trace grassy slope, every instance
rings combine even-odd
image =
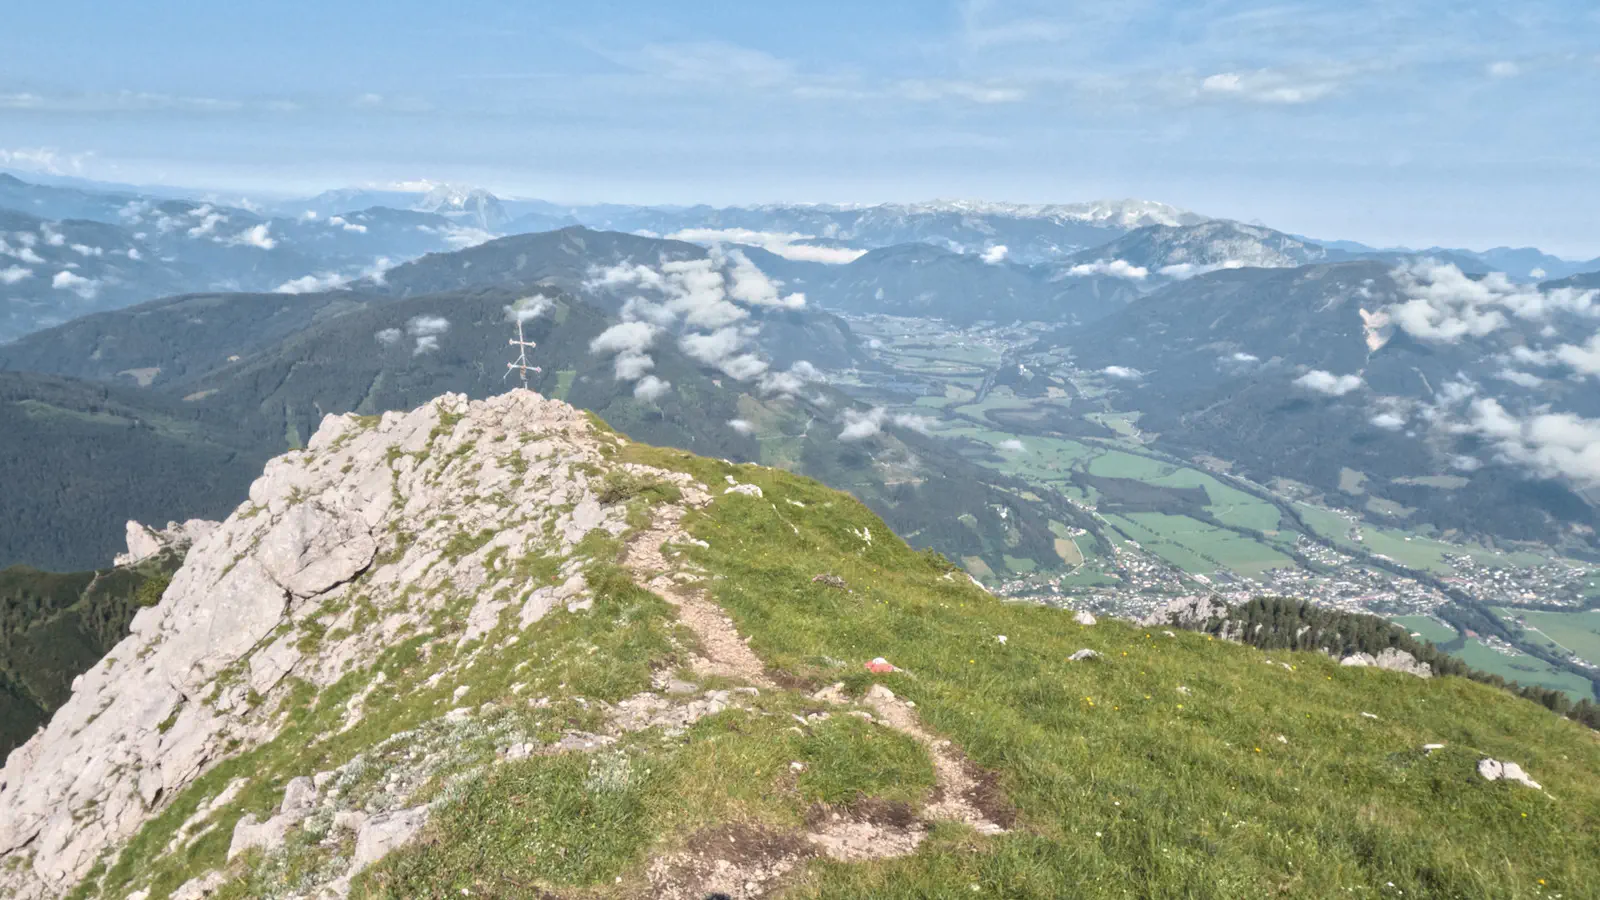
[[[1350,669],[1314,654],[1280,654],[1295,670],[1265,664],[1263,653],[1185,633],[1172,638],[1113,621],[1084,629],[1051,609],[1000,604],[936,573],[852,500],[794,477],[764,470],[740,473],[762,487],[771,503],[722,500],[692,526],[712,546],[696,556],[723,577],[715,593],[768,664],[820,682],[836,677],[823,659],[848,660],[853,686],[865,687],[858,662],[882,654],[910,673],[884,679],[896,692],[915,700],[925,720],[1000,775],[1027,828],[977,847],[958,840],[906,860],[866,867],[823,866],[807,891],[817,896],[957,896],[973,883],[1009,896],[1247,896],[1276,891],[1288,896],[1379,895],[1390,881],[1413,896],[1535,896],[1540,880],[1572,897],[1594,889],[1585,873],[1600,861],[1600,749],[1591,733],[1528,702],[1462,679],[1423,680],[1380,671]],[[1544,782],[1548,794],[1484,782],[1473,769],[1483,755],[1517,760]],[[856,588],[850,595],[820,590],[809,583],[818,571],[833,571]],[[1083,646],[1103,653],[1101,662],[1071,663],[1065,657]],[[1425,742],[1448,745],[1430,757],[1420,750]],[[852,532],[872,528],[871,544]]]
[[[797,729],[791,714],[817,710],[806,691],[841,679],[857,694],[872,682],[860,663],[882,654],[907,671],[880,679],[916,704],[923,721],[993,772],[1020,816],[1014,832],[994,839],[942,824],[914,857],[859,865],[814,861],[789,892],[798,897],[1089,897],[1392,896],[1391,882],[1411,896],[1585,897],[1600,850],[1600,747],[1591,733],[1530,703],[1458,678],[1424,681],[1384,671],[1343,669],[1322,656],[1273,654],[1295,668],[1267,665],[1263,653],[1185,632],[1172,638],[1110,621],[1085,629],[1058,611],[1002,603],[898,540],[856,500],[782,471],[710,461],[677,451],[627,445],[613,457],[690,471],[712,486],[730,475],[763,488],[763,500],[728,494],[685,524],[710,547],[685,550],[710,571],[713,594],[789,690],[764,692],[745,709],[706,718],[676,739],[645,731],[598,755],[541,757],[495,765],[482,776],[447,790],[443,776],[480,767],[520,733],[542,741],[599,723],[593,700],[616,701],[648,686],[650,670],[681,666],[693,637],[674,623],[671,609],[611,565],[617,543],[585,541],[596,605],[588,614],[555,613],[501,653],[475,652],[499,644],[514,624],[457,650],[449,640],[418,653],[434,636],[460,631],[472,597],[323,694],[298,693],[290,727],[270,744],[224,762],[178,796],[79,896],[121,897],[142,884],[158,900],[189,878],[221,864],[234,823],[244,812],[270,813],[290,777],[330,769],[364,753],[370,762],[348,790],[357,798],[387,771],[383,759],[438,752],[443,801],[423,838],[357,880],[354,897],[635,897],[645,895],[647,861],[729,821],[793,833],[816,803],[849,804],[862,796],[919,802],[932,778],[921,747],[843,716]],[[284,856],[243,856],[221,898],[280,895],[336,852],[297,832]],[[251,786],[208,820],[213,830],[179,858],[159,858],[180,821],[239,775]],[[1482,781],[1473,769],[1483,755],[1519,761],[1548,792]],[[339,733],[346,703],[383,671],[360,726]],[[501,704],[453,731],[438,718],[454,705]],[[845,577],[850,593],[812,583],[820,571]],[[1065,657],[1082,646],[1099,650],[1102,660],[1071,664]],[[455,661],[465,670],[430,686],[427,679]],[[1419,748],[1432,741],[1449,745],[1428,757]]]

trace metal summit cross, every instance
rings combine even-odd
[[[519,355],[516,361],[507,364],[508,370],[502,378],[508,377],[511,371],[518,371],[524,389],[528,388],[528,372],[542,373],[542,368],[529,365],[527,357],[528,350],[536,347],[536,343],[524,340],[522,319],[518,317],[516,322],[517,328],[517,337],[509,341],[509,345],[519,347]]]

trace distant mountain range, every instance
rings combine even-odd
[[[1600,371],[1591,336],[1600,315],[1600,292],[1578,285],[1518,286],[1503,280],[1475,282],[1451,266],[1419,262],[1400,267],[1372,260],[1315,264],[1294,268],[1225,270],[1170,284],[1083,328],[1057,330],[1039,343],[1070,348],[1081,370],[1101,372],[1119,407],[1140,410],[1140,427],[1170,449],[1233,461],[1236,471],[1263,483],[1290,478],[1282,487],[1396,524],[1428,523],[1449,535],[1478,534],[1576,545],[1594,552],[1600,517],[1583,492],[1600,478],[1592,431],[1600,400],[1592,382]]]
[[[681,242],[573,228],[541,234],[513,236],[395,268],[385,280],[307,294],[209,294],[178,297],[84,317],[0,347],[0,370],[12,370],[15,398],[0,409],[15,418],[32,464],[49,466],[69,494],[94,507],[19,513],[0,525],[0,564],[22,561],[64,570],[89,567],[115,547],[124,518],[158,521],[219,513],[242,499],[242,483],[266,455],[304,442],[328,412],[374,413],[410,407],[444,390],[482,397],[505,390],[509,318],[523,312],[527,337],[538,343],[535,389],[595,411],[629,435],[714,456],[782,465],[849,489],[906,533],[953,556],[991,560],[998,569],[1006,554],[1051,555],[1055,540],[1048,522],[1074,516],[1063,500],[1030,493],[921,432],[919,420],[859,407],[824,381],[826,369],[871,366],[847,325],[826,312],[784,302],[783,290],[737,258]],[[149,482],[161,503],[136,511],[110,507],[109,496],[90,489],[101,464],[50,448],[115,442],[134,434],[116,465],[129,474],[157,464],[202,468],[211,478]],[[643,269],[656,279],[696,273],[663,295],[615,280]],[[681,321],[642,317],[640,295],[659,296]],[[83,524],[73,541],[60,539],[60,521]],[[47,507],[59,491],[28,495]],[[774,289],[777,305],[764,304],[766,286]],[[606,341],[638,340],[631,351]],[[193,454],[232,455],[200,462]],[[861,438],[838,439],[851,426]]]
[[[190,200],[85,191],[77,188],[36,185],[0,174],[0,338],[0,343],[82,315],[180,293],[204,291],[277,291],[295,293],[332,288],[362,277],[379,276],[389,266],[425,253],[458,248],[493,236],[450,215],[377,207],[340,214],[273,218],[250,210]]]

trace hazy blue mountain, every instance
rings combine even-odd
[[[538,207],[526,224],[540,227],[552,221],[572,220],[595,228],[703,240],[720,231],[727,240],[769,245],[776,239],[787,245],[863,250],[909,243],[930,243],[958,252],[980,253],[1002,247],[1001,254],[1024,263],[1056,260],[1086,247],[1099,245],[1132,229],[1153,224],[1189,224],[1205,221],[1203,216],[1149,201],[1127,200],[1072,204],[1034,205],[952,201],[851,206],[820,204],[774,204],[744,207],[653,207],[610,204],[562,207],[551,205]]]
[[[490,233],[470,223],[493,207],[461,208],[444,214],[376,207],[338,214],[269,218],[250,210],[193,200],[96,192],[75,188],[37,185],[0,175],[0,343],[83,315],[186,292],[220,291],[276,291],[295,293],[331,289],[365,278],[378,278],[387,267],[429,252],[459,248],[491,238]],[[36,211],[58,214],[54,219]]]
[[[1268,228],[1223,220],[1216,220],[1194,224],[1174,225],[1152,225],[1138,229],[1104,244],[1074,254],[1061,265],[1071,271],[1072,267],[1109,268],[1119,261],[1131,267],[1120,270],[1137,280],[1149,277],[1184,278],[1223,268],[1262,267],[1291,267],[1324,260],[1328,255],[1325,249]]]

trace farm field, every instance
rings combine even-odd
[[[1501,608],[1496,608],[1496,612],[1506,619],[1520,617],[1526,620],[1528,631],[1545,635],[1557,646],[1571,651],[1589,662],[1600,664],[1600,609],[1581,612],[1554,612]]]
[[[1558,670],[1538,658],[1525,655],[1509,656],[1494,650],[1475,639],[1468,639],[1464,647],[1452,653],[1474,668],[1501,676],[1525,685],[1532,684],[1565,691],[1575,699],[1592,698],[1592,689],[1589,681],[1576,675]]]
[[[1177,544],[1209,563],[1209,568],[1194,570],[1206,574],[1224,568],[1244,574],[1254,575],[1272,568],[1293,568],[1295,564],[1293,560],[1265,544],[1187,517],[1154,513],[1131,513],[1126,516],[1163,540]]]
[[[1453,640],[1457,637],[1457,632],[1450,626],[1440,620],[1430,616],[1412,615],[1414,616],[1396,616],[1391,620],[1404,627],[1410,632],[1420,634],[1422,638],[1437,645],[1441,645]]]

